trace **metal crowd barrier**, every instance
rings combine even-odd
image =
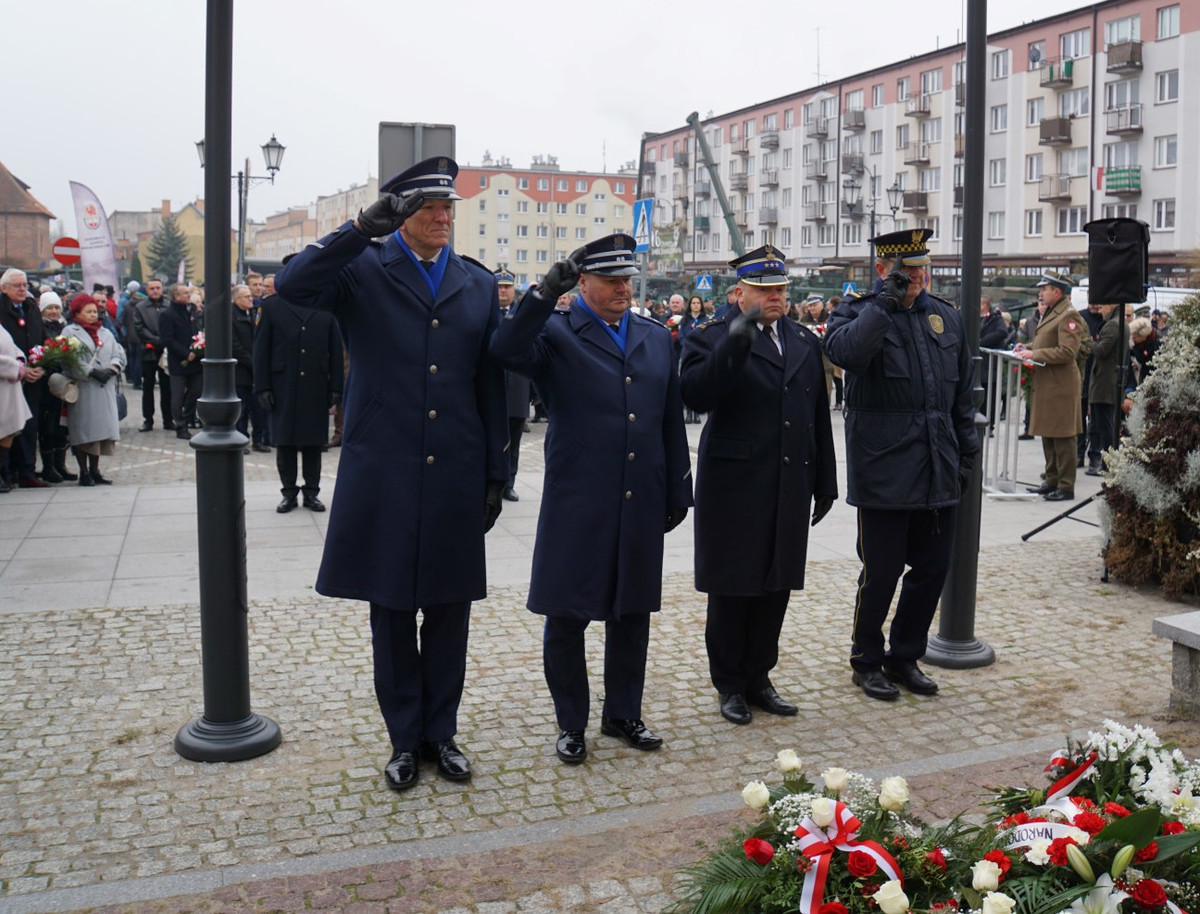
[[[985,495],[994,498],[1015,498],[1028,499],[1038,497],[1025,491],[1018,479],[1019,436],[1023,428],[1024,403],[1020,386],[1020,368],[1024,360],[1010,351],[985,348],[981,347],[985,385],[984,411],[988,421],[982,449],[983,471],[982,489]]]

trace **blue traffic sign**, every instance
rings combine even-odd
[[[695,290],[699,292],[711,292],[713,287],[712,284],[712,276],[709,274],[701,274],[696,277],[696,281]]]
[[[633,235],[636,242],[635,253],[649,252],[651,245],[651,233],[653,209],[653,198],[635,200],[633,210]]]
[[[848,296],[852,294],[856,291],[854,282],[845,282],[843,286],[842,292],[843,296]]]

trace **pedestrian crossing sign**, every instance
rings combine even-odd
[[[634,253],[642,253],[650,251],[653,202],[652,198],[635,200],[633,209],[634,223],[633,235],[636,242]]]
[[[697,275],[695,288],[697,292],[712,292],[712,277],[708,274]]]
[[[847,297],[855,293],[855,284],[852,282],[844,282],[842,293],[843,297]]]

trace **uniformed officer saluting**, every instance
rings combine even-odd
[[[718,692],[722,716],[739,725],[752,721],[748,703],[772,714],[792,716],[798,708],[780,697],[768,677],[778,659],[778,641],[791,590],[803,588],[808,535],[808,514],[815,495],[814,526],[829,510],[837,493],[835,454],[820,342],[813,333],[784,317],[788,276],[784,256],[768,244],[731,262],[739,277],[732,309],[687,336],[683,349],[680,389],[688,408],[710,414],[700,440],[695,501],[696,588],[709,594],[705,637],[712,681]]]
[[[550,423],[545,442],[545,483],[534,553],[528,609],[546,616],[543,663],[560,730],[555,753],[566,763],[582,762],[586,757],[585,730],[590,716],[584,634],[590,621],[606,622],[604,692],[601,732],[645,751],[659,748],[663,741],[643,725],[641,711],[650,615],[660,608],[664,534],[683,520],[692,501],[690,463],[671,336],[658,322],[631,313],[632,277],[637,274],[632,236],[616,234],[593,241],[552,267],[539,286],[531,289],[503,320],[491,343],[492,352],[506,367],[532,378],[547,409]],[[580,294],[567,311],[555,312],[555,301],[579,282]]]
[[[851,655],[854,682],[871,698],[894,701],[899,695],[895,682],[918,694],[934,694],[939,687],[918,668],[950,561],[956,508],[978,444],[973,418],[971,353],[955,306],[926,292],[929,229],[898,231],[875,238],[877,281],[871,294],[841,303],[828,320],[824,346],[832,362],[846,370],[847,502],[858,509],[858,551],[862,564],[856,598]],[[882,627],[905,564],[911,567],[905,575],[890,633],[890,648],[885,654]]]
[[[370,601],[376,694],[394,750],[384,772],[389,786],[400,791],[418,783],[418,752],[437,763],[438,772],[450,781],[470,778],[470,765],[454,741],[465,672],[470,602],[486,596],[484,535],[499,514],[508,477],[503,373],[487,354],[488,341],[500,319],[495,277],[485,268],[454,253],[449,247],[458,165],[443,156],[421,162],[381,185],[381,198],[352,220],[297,255],[276,277],[278,294],[298,305],[334,311],[352,358],[345,394],[345,425],[338,477],[316,590],[325,595]],[[423,613],[418,647],[417,610]]]

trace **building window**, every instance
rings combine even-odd
[[[1180,8],[1179,3],[1171,6],[1160,8],[1157,12],[1157,39],[1164,39],[1178,36],[1180,32]]]
[[[789,249],[791,247],[792,237],[792,229],[789,227],[785,227],[780,230],[780,246],[785,249]]]
[[[1156,103],[1177,102],[1179,93],[1179,71],[1175,69],[1156,73]]]
[[[1082,88],[1062,92],[1059,96],[1059,114],[1063,117],[1079,117],[1088,116],[1090,111],[1090,90],[1087,86]]]
[[[835,244],[836,240],[836,225],[822,224],[818,226],[818,246],[829,246]]]
[[[564,178],[561,178],[556,181],[556,190],[560,192],[567,192],[569,188],[569,184],[568,180]]]
[[[555,211],[557,215],[566,215],[568,212],[568,204],[564,202],[555,202]]]
[[[1044,39],[1028,43],[1028,70],[1035,70],[1039,69],[1045,65],[1046,51],[1046,43]]]
[[[544,224],[537,226],[537,237],[542,238],[548,237],[548,226]]]
[[[1158,230],[1173,230],[1175,226],[1175,199],[1161,199],[1154,201],[1154,214],[1153,229]]]
[[[1057,235],[1083,234],[1083,226],[1088,222],[1087,210],[1086,206],[1060,208],[1057,214]]]
[[[486,236],[486,224],[480,224],[478,228],[480,236]]]
[[[991,79],[996,80],[1009,77],[1010,67],[1010,52],[1007,48],[992,53],[991,58]]]
[[[844,225],[844,229],[843,242],[847,245],[858,245],[862,243],[862,223],[849,222]]]
[[[544,263],[548,262],[548,252],[543,249],[535,251],[535,256],[536,262],[540,263]]]
[[[623,205],[614,205],[613,212],[614,218],[622,218],[625,214],[625,210]]]
[[[789,170],[792,166],[793,158],[793,148],[787,148],[782,151],[782,167]]]
[[[991,107],[990,128],[992,133],[1002,132],[1007,130],[1007,104]]]
[[[1137,14],[1127,17],[1116,19],[1105,23],[1105,41],[1106,47],[1112,45],[1140,39],[1140,18]]]
[[[624,181],[616,181],[614,185],[614,193],[621,195],[625,194],[626,190],[625,189],[626,186]]]
[[[1160,168],[1173,167],[1177,166],[1177,135],[1155,137],[1155,167]]]
[[[528,262],[528,251],[525,249],[518,249],[516,252],[516,261],[521,263]]]
[[[516,237],[528,237],[528,226],[524,225],[518,225],[516,228]]]
[[[485,198],[481,198],[478,202],[479,202],[479,212],[486,212],[486,204],[487,202]]]
[[[487,176],[482,174],[481,174],[479,178],[479,184],[480,188],[487,188]]]
[[[811,226],[806,225],[801,227],[801,247],[812,247],[812,237]]]
[[[902,77],[897,80],[897,101],[905,101],[909,97],[910,83],[910,77]]]
[[[1043,175],[1043,153],[1027,154],[1025,161],[1025,178],[1026,182],[1036,182],[1040,181]]]
[[[1034,209],[1025,211],[1025,237],[1040,237],[1043,233],[1043,213],[1041,209]]]
[[[989,183],[990,186],[1002,186],[1006,185],[1006,172],[1007,160],[1003,158],[990,160],[988,165]]]
[[[1089,163],[1088,159],[1089,151],[1087,147],[1079,147],[1068,149],[1060,150],[1058,154],[1058,173],[1074,176],[1083,176],[1088,174]]]
[[[771,113],[763,116],[763,122],[762,126],[764,131],[769,130],[776,130],[778,117],[777,113]]]
[[[586,228],[580,227],[575,228],[575,240],[586,240],[587,236],[587,232]]]
[[[909,124],[901,124],[896,127],[896,149],[905,149],[909,145],[910,137]]]
[[[545,178],[539,178],[537,181],[537,190],[541,191],[545,191],[549,190],[549,179]]]
[[[1102,208],[1102,218],[1106,219],[1119,218],[1124,218],[1137,219],[1137,205],[1133,203],[1120,203],[1118,204],[1105,204]]]
[[[517,201],[517,213],[529,213],[529,206],[528,201]]]
[[[921,96],[927,96],[942,91],[942,70],[940,67],[935,69],[925,71],[920,74],[920,78]]]
[[[884,105],[884,85],[880,83],[872,85],[872,107],[879,108]]]
[[[1106,144],[1103,149],[1104,167],[1113,167],[1120,168],[1138,166],[1137,143],[1128,141],[1118,143]]]
[[[1044,117],[1044,104],[1045,100],[1042,96],[1027,100],[1027,126],[1038,126]]]
[[[923,169],[919,171],[919,177],[918,186],[921,191],[928,192],[935,192],[941,190],[940,178],[941,172],[940,168],[935,167],[933,168]]]
[[[602,216],[595,216],[593,220],[595,225],[604,225],[606,221],[606,217]]]
[[[940,240],[940,217],[928,217],[918,220],[918,227],[928,229],[932,231],[932,235],[928,239],[932,241]]]
[[[602,201],[606,199],[606,194],[601,192],[593,193],[593,199],[597,201]]]
[[[1105,85],[1105,110],[1110,110],[1127,107],[1140,103],[1140,81],[1136,78],[1110,82]]]
[[[1002,210],[998,212],[990,212],[988,215],[988,235],[989,239],[1003,239],[1005,232],[1005,214]]]
[[[1072,59],[1088,57],[1090,53],[1090,28],[1084,28],[1060,35],[1060,56],[1064,59]]]
[[[941,142],[942,138],[942,118],[932,118],[921,122],[920,128],[920,138],[922,143],[927,144],[933,144]]]
[[[880,154],[883,150],[883,130],[871,130],[869,142],[871,154]]]
[[[577,179],[575,189],[577,193],[583,193],[587,192],[588,188],[588,183],[586,179]]]
[[[526,177],[519,177],[517,183],[518,189],[526,190],[529,189],[529,179]]]
[[[586,215],[587,209],[587,205],[584,203],[577,203],[575,206],[575,215]]]
[[[952,219],[952,225],[953,241],[961,241],[963,237],[964,217],[961,215],[955,214]]]
[[[549,206],[548,202],[536,202],[536,212],[540,214],[545,214],[549,212]]]

